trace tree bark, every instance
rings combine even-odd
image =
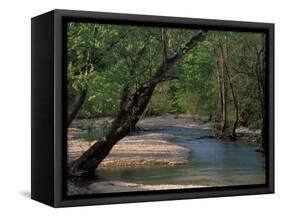
[[[256,73],[256,78],[259,92],[259,96],[261,109],[262,127],[261,132],[261,145],[260,150],[264,151],[266,150],[266,146],[265,142],[267,141],[266,136],[266,116],[264,99],[265,87],[265,62],[264,47],[262,47],[257,53],[257,60],[255,69]]]
[[[97,141],[95,144],[82,154],[82,156],[72,163],[69,168],[69,175],[76,176],[82,175],[95,172],[95,170],[103,160],[109,153],[115,144],[123,138],[129,134],[130,129],[136,125],[146,108],[150,100],[156,86],[159,83],[166,80],[170,80],[172,77],[166,75],[166,72],[175,64],[190,50],[199,42],[205,39],[205,31],[201,31],[195,35],[186,43],[184,47],[177,52],[173,57],[165,60],[155,72],[151,79],[139,86],[131,96],[127,98],[127,101],[123,105],[113,122],[110,129],[105,138],[105,139]]]
[[[218,80],[219,85],[220,101],[221,118],[220,127],[220,131],[221,135],[224,134],[225,131],[228,126],[228,122],[227,117],[228,117],[227,110],[228,112],[227,105],[228,97],[227,99],[228,93],[228,83],[224,65],[224,62],[222,52],[218,50],[216,50],[217,60]],[[220,47],[220,42],[219,45]]]
[[[84,91],[83,89],[75,101],[74,99],[75,103],[72,110],[68,115],[67,120],[67,127],[70,127],[71,124],[74,119],[77,115],[85,100],[87,95],[88,90],[86,89],[84,89]]]
[[[244,74],[245,75],[252,79],[255,79],[257,85],[259,101],[260,105],[260,116],[262,120],[261,139],[261,145],[260,149],[261,151],[265,151],[267,146],[266,146],[265,142],[267,141],[266,134],[266,124],[267,126],[266,120],[266,116],[264,99],[265,87],[265,83],[266,67],[265,62],[266,64],[265,55],[265,49],[264,44],[259,50],[256,45],[254,48],[256,52],[256,57],[253,69],[249,71],[242,71],[235,69],[234,70],[238,73]]]
[[[67,127],[70,127],[71,124],[74,119],[78,113],[84,102],[86,98],[88,90],[88,88],[84,88],[84,90],[83,88],[77,98],[77,99],[78,100],[74,99],[74,104],[72,110],[68,115],[67,120]],[[84,76],[86,77],[88,74],[90,70],[89,64],[91,59],[90,49],[89,51],[88,49],[86,59],[85,68],[83,72]]]
[[[239,120],[239,107],[236,95],[235,94],[234,87],[231,80],[230,75],[229,69],[227,61],[227,55],[226,51],[225,51],[222,43],[220,43],[220,48],[223,62],[223,66],[227,76],[227,80],[228,79],[231,91],[234,105],[235,109],[235,121],[233,126],[231,135],[232,137],[236,137],[236,130],[238,126]]]
[[[126,85],[123,89],[121,93],[120,101],[119,106],[119,110],[121,110],[123,106],[126,102],[129,96],[129,86]]]

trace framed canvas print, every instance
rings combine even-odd
[[[32,19],[32,198],[36,200],[55,207],[195,198],[274,193],[274,24],[264,23],[211,20],[77,11],[55,10]]]

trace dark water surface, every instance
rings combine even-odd
[[[204,136],[210,135],[210,130],[194,129],[171,126],[153,130],[148,133],[165,133],[174,135],[175,137],[172,142],[179,145],[188,147],[192,150],[189,164],[178,166],[158,166],[138,168],[108,169],[98,169],[96,172],[96,177],[92,182],[101,181],[121,181],[145,184],[187,184],[209,186],[232,185],[265,184],[265,159],[264,154],[256,151],[257,145],[243,140],[231,141],[224,141],[217,139],[193,139]]]

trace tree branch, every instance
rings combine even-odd
[[[161,81],[161,77],[175,64],[190,50],[199,42],[205,40],[207,30],[202,30],[195,35],[176,53],[172,56],[166,59],[166,61],[161,64],[158,69],[154,75],[152,79],[150,79],[149,83],[153,83],[158,80],[159,82],[159,77]]]

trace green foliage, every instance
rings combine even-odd
[[[68,114],[72,111],[79,95],[83,90],[87,90],[87,96],[76,118],[93,118],[103,116],[115,116],[119,111],[121,98],[125,89],[130,96],[139,86],[150,80],[165,58],[162,36],[166,37],[166,50],[168,58],[178,52],[193,35],[199,31],[179,28],[166,28],[118,25],[83,23],[70,22],[68,26],[67,37],[67,48]],[[209,31],[207,39],[200,43],[189,52],[168,72],[167,76],[173,76],[179,78],[174,80],[161,83],[156,87],[147,109],[153,114],[163,114],[167,113],[182,114],[191,114],[203,116],[211,116],[214,120],[219,121],[221,117],[220,102],[220,92],[218,82],[218,68],[217,63],[218,57],[216,52],[219,43],[225,43],[227,52],[227,58],[230,74],[230,80],[233,85],[239,105],[240,124],[253,128],[260,127],[261,109],[261,98],[256,76],[257,53],[264,45],[264,34],[255,33]],[[228,92],[228,114],[230,123],[235,122],[235,106],[229,90]]]
[[[253,122],[249,125],[249,129],[251,130],[255,130],[263,128],[262,127],[262,120],[257,120]]]
[[[173,105],[172,97],[172,93],[171,86],[168,82],[164,82],[164,83],[158,85],[152,97],[148,106],[148,113],[153,114],[158,114],[158,115],[162,114],[171,113],[175,113]]]
[[[179,68],[181,75],[181,79],[174,81],[173,84],[175,90],[174,99],[174,107],[178,109],[176,110],[181,113],[186,113],[208,115],[212,113],[215,109],[217,105],[218,96],[216,88],[216,84],[214,66],[215,61],[212,49],[212,45],[207,40],[198,46],[183,59]]]

